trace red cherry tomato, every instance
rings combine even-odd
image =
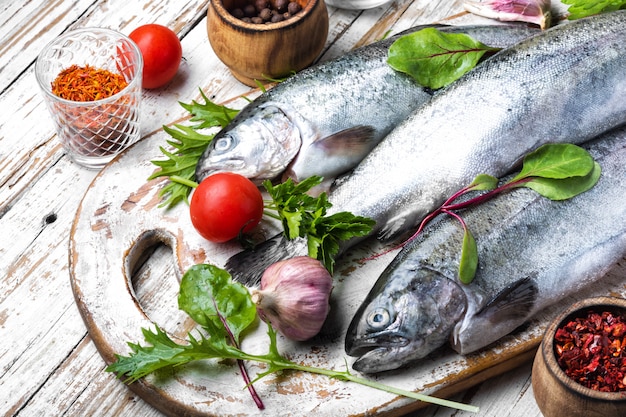
[[[225,172],[211,175],[202,181],[193,192],[190,203],[190,215],[192,223],[201,236],[212,242],[225,242],[238,236],[241,232],[246,233],[251,231],[260,221],[263,214],[263,199],[260,191],[249,179],[239,174]]]
[[[161,87],[171,80],[178,70],[182,56],[182,46],[176,34],[170,29],[164,26],[156,24],[147,24],[137,28],[131,32],[129,36],[138,46],[141,51],[144,63],[143,71],[142,84],[143,88],[150,89]]]

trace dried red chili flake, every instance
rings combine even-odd
[[[67,100],[83,102],[100,100],[111,96],[123,90],[128,84],[123,76],[103,69],[98,69],[89,65],[83,66],[73,65],[63,70],[62,70],[51,84],[53,94]]]
[[[626,391],[626,349],[623,348],[626,343],[626,315],[608,311],[600,312],[588,311],[584,316],[572,319],[556,330],[555,337],[555,352],[559,365],[571,379],[588,388],[604,392]]]

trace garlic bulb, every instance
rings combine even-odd
[[[320,330],[329,312],[329,300],[332,289],[332,277],[320,261],[307,256],[300,256],[273,264],[267,268],[261,279],[261,290],[252,290],[252,299],[255,303],[260,317],[265,321],[270,323],[275,330],[292,340],[303,341],[315,336]]]
[[[539,25],[541,29],[549,28],[551,24],[551,0],[466,0],[464,4],[465,9],[474,14],[503,21],[517,21],[531,23]]]

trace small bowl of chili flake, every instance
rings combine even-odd
[[[626,416],[626,299],[614,297],[596,297],[577,302],[555,319],[548,327],[534,361],[532,375],[533,394],[544,417],[555,417],[560,416],[575,417]]]
[[[84,28],[68,32],[51,41],[38,56],[35,67],[35,73],[60,141],[70,158],[81,166],[94,169],[99,169],[140,138],[140,111],[143,59],[138,46],[128,37],[116,31],[103,28]]]

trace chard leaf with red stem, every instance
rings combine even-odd
[[[592,188],[598,182],[601,172],[601,168],[586,150],[578,146],[571,144],[545,144],[524,157],[521,171],[509,180],[498,186],[498,179],[486,174],[477,175],[471,184],[452,195],[438,208],[425,217],[412,237],[402,243],[402,247],[420,234],[427,224],[440,214],[446,214],[451,215],[461,222],[464,232],[458,276],[460,281],[466,284],[471,283],[475,275],[478,262],[477,246],[470,230],[457,211],[478,205],[492,198],[505,191],[520,187],[527,187],[552,200],[563,200],[571,198]],[[455,202],[461,197],[475,191],[486,191],[473,198],[467,198],[460,202]]]

